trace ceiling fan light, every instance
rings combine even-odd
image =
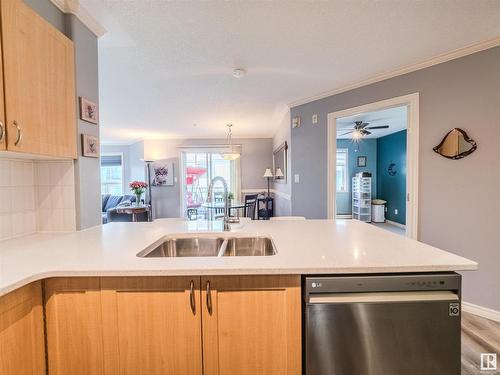
[[[229,160],[230,161],[238,159],[241,155],[238,153],[234,153],[230,152],[232,153],[226,153],[222,154],[222,158],[225,160]]]

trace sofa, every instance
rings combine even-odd
[[[124,206],[135,204],[136,198],[134,195],[127,195],[119,196],[107,194],[102,194],[102,223],[105,224],[111,222],[132,222],[132,215],[127,214],[123,214],[117,213],[116,208],[121,205]],[[137,214],[137,221],[148,221],[148,213]]]

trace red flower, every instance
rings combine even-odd
[[[147,187],[148,186],[146,182],[138,181],[134,181],[130,183],[129,186],[132,189],[143,189]]]

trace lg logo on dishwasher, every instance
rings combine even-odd
[[[490,371],[497,370],[497,354],[495,353],[481,353],[480,357],[481,359],[481,365],[480,367],[481,371]]]

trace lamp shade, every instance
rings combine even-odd
[[[270,168],[267,168],[265,171],[263,178],[264,177],[273,177],[273,176],[272,172]]]
[[[284,175],[280,168],[277,168],[275,173],[275,177],[281,178],[279,177],[284,177]]]

